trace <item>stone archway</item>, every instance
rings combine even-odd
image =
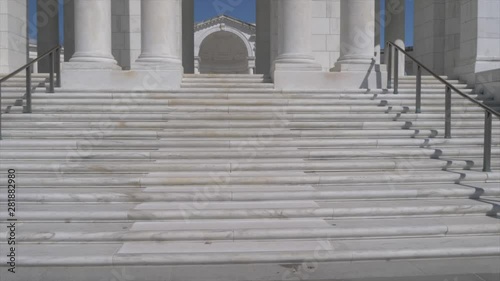
[[[250,24],[224,15],[196,24],[195,27],[195,48],[194,52],[195,58],[195,73],[240,74],[253,74],[255,66],[255,39],[256,29],[254,24]]]
[[[217,31],[209,35],[202,41],[198,55],[199,59],[199,69],[200,73],[214,73],[221,74],[225,73],[236,74],[244,74],[249,73],[248,50],[243,40],[234,33],[226,31]]]

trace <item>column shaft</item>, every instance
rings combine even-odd
[[[100,64],[99,68],[117,68],[115,60],[112,55],[111,26],[111,0],[75,0],[75,53],[70,61],[76,63],[96,63]],[[85,67],[85,64],[82,64],[81,67]]]
[[[153,64],[165,66],[170,66],[178,68],[182,66],[182,62],[179,56],[178,44],[179,34],[178,12],[179,0],[141,0],[141,13],[142,30],[141,34],[142,48],[142,53],[136,62],[141,65],[148,65]]]
[[[311,0],[280,0],[279,3],[280,14],[278,23],[280,34],[278,50],[279,54],[275,62],[275,70],[296,70],[307,71],[305,70],[317,71],[321,71],[321,66],[317,63],[312,55],[311,40],[312,40],[311,29],[312,12],[311,11]]]
[[[363,70],[368,67],[374,62],[375,50],[374,48],[375,44],[375,17],[375,0],[341,0],[341,30],[340,57],[334,69],[335,71],[356,70]]]

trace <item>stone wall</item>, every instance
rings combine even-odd
[[[445,31],[444,54],[444,73],[453,79],[458,78],[456,77],[455,68],[459,65],[460,51],[460,1],[454,0],[446,0],[445,5]]]
[[[124,69],[130,69],[132,64],[139,56],[141,52],[141,23],[140,12],[141,14],[140,0],[112,0],[112,45],[113,47],[112,52],[119,65]]]
[[[312,5],[312,45],[313,53],[318,63],[322,65],[324,71],[329,71],[334,65],[340,55],[340,0],[313,0]]]
[[[461,30],[460,43],[460,65],[455,69],[460,79],[466,82],[471,86],[475,84],[476,73],[493,69],[500,68],[500,29],[497,27],[500,26],[500,1],[496,0],[461,0],[460,25]]]
[[[27,8],[25,0],[0,0],[0,73],[7,73],[11,72],[25,64],[26,64],[28,56],[27,23]]]
[[[475,91],[479,94],[484,95],[485,99],[488,100],[494,99],[492,103],[488,102],[486,103],[494,106],[498,110],[500,110],[500,68],[495,69],[476,73],[475,77],[476,85]]]
[[[414,10],[414,31],[414,52],[416,59],[420,61],[438,74],[444,74],[445,70],[444,71],[445,29],[445,0],[416,0]]]

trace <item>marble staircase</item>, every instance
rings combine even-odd
[[[483,280],[500,281],[500,120],[494,119],[492,172],[482,173],[483,111],[456,95],[453,99],[453,139],[444,139],[444,87],[429,77],[424,76],[422,114],[414,114],[415,94],[414,77],[402,77],[400,93],[396,95],[386,90],[306,90],[280,91],[263,75],[185,75],[181,89],[167,92],[100,92],[59,90],[52,95],[38,89],[33,95],[33,114],[23,114],[19,98],[23,86],[15,83],[2,88],[2,140],[0,144],[0,173],[5,180],[8,169],[16,169],[17,199],[17,274],[7,273],[7,234],[6,189],[2,183],[0,202],[0,276],[9,276],[7,280],[139,281],[330,280]],[[451,81],[471,96],[473,92],[457,81]]]

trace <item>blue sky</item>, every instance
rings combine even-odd
[[[199,22],[221,14],[225,14],[242,20],[247,22],[254,23],[256,15],[256,7],[255,0],[195,0],[195,21]],[[407,46],[413,46],[413,12],[414,0],[406,0],[406,16],[407,20],[406,29],[406,42]],[[30,21],[35,20],[36,8],[36,0],[29,0],[29,9]],[[30,24],[30,38],[36,38],[36,29]],[[60,31],[62,40],[63,36],[62,25]],[[381,39],[382,43],[384,39],[384,35],[382,31]],[[382,9],[384,9],[384,1],[381,1]],[[60,18],[62,19],[64,13],[61,13]]]

